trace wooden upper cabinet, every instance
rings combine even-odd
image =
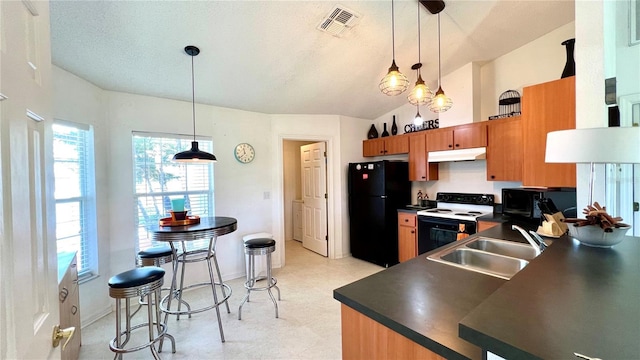
[[[419,181],[438,180],[438,163],[427,163],[427,137],[425,133],[417,133],[409,136],[409,181]]]
[[[453,150],[454,134],[453,129],[441,129],[437,130],[429,130],[427,134],[427,138],[428,144],[427,150],[430,151]]]
[[[523,88],[522,106],[523,160],[523,177],[522,181],[524,186],[571,187],[576,187],[576,164],[545,164],[546,136],[548,132],[575,128],[575,76]]]
[[[487,180],[492,181],[522,181],[523,169],[522,122],[520,116],[496,120],[490,120],[487,125],[488,131],[487,151],[486,158]]]
[[[409,152],[409,139],[407,135],[398,135],[396,136],[392,136],[381,138],[371,139],[363,141],[363,156],[366,157],[379,156],[397,154],[405,154]]]
[[[483,121],[482,123],[474,123],[461,125],[449,128],[445,128],[436,130],[430,130],[427,134],[428,151],[436,151],[462,149],[480,147],[485,147],[487,144],[487,130],[486,125]]]
[[[396,136],[392,136],[383,138],[385,143],[385,151],[386,155],[397,154],[405,154],[409,152],[409,137],[404,135],[398,135]]]
[[[375,139],[363,140],[363,157],[380,156],[385,155],[384,150],[385,150],[384,145],[384,139],[380,138]]]

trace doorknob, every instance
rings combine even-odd
[[[69,327],[61,330],[59,325],[55,325],[53,329],[52,340],[52,345],[54,348],[58,346],[63,338],[67,338],[62,347],[63,351],[73,336],[75,332],[75,327]]]

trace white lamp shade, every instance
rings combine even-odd
[[[589,128],[554,131],[547,134],[545,162],[550,163],[610,163],[625,164],[640,163],[640,127],[609,127],[605,128]]]

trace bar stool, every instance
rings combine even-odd
[[[173,260],[173,252],[170,246],[158,246],[139,251],[136,257],[136,267],[153,266],[160,267],[165,264],[171,263]],[[135,316],[140,309],[147,304],[142,295],[138,301],[139,307],[131,313],[131,317]],[[186,306],[189,311],[191,306],[186,301],[179,299],[180,302]],[[162,288],[161,290],[167,291],[171,290],[168,288]],[[174,294],[174,298],[178,298],[177,294]],[[191,314],[188,314],[189,318],[191,318]],[[184,268],[182,270],[184,274]]]
[[[244,285],[247,290],[247,293],[244,298],[239,307],[238,315],[238,319],[241,320],[241,311],[244,303],[250,301],[250,295],[251,291],[262,291],[266,290],[275,306],[275,317],[278,318],[278,305],[271,291],[271,288],[276,288],[278,295],[278,300],[281,300],[279,288],[277,286],[277,279],[271,275],[272,264],[271,261],[271,255],[275,250],[276,240],[265,238],[258,238],[245,241],[245,255],[248,256],[248,264],[247,279]],[[259,255],[266,255],[267,260],[265,285],[260,287],[256,286],[257,279],[255,272],[255,257]]]
[[[163,268],[151,266],[132,269],[109,278],[109,295],[116,300],[116,336],[109,344],[110,350],[116,353],[115,358],[122,358],[122,354],[137,351],[149,347],[155,359],[160,359],[158,352],[155,347],[155,343],[167,337],[171,340],[173,353],[175,353],[175,340],[167,331],[166,323],[160,321],[160,310],[158,305],[161,299],[161,288],[165,272]],[[151,305],[147,307],[147,321],[133,326],[131,322],[131,314],[130,298],[146,297],[146,303]],[[133,330],[148,327],[149,342],[139,345],[125,348],[131,337]],[[121,299],[125,299],[125,328],[122,330],[121,317]],[[151,300],[153,294],[156,298]]]
[[[255,259],[255,264],[254,270],[256,274],[256,280],[258,281],[262,280],[266,278],[266,258],[260,257]],[[245,235],[242,238],[243,242],[245,243],[249,240],[261,238],[268,239],[273,239],[273,234],[266,232],[260,232],[256,233],[253,233]],[[245,270],[248,274],[249,270],[248,265],[248,258],[245,265]]]

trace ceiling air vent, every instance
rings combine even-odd
[[[361,17],[361,15],[341,5],[336,5],[321,22],[318,26],[317,29],[337,37],[340,37],[346,30],[355,26]]]

